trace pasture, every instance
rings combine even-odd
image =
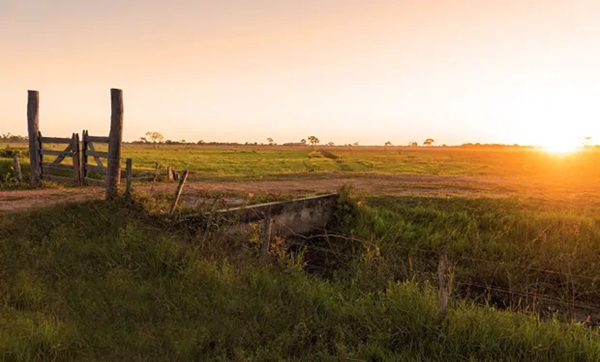
[[[373,360],[424,358],[428,360],[596,360],[600,355],[600,338],[597,325],[600,315],[600,179],[600,153],[593,148],[575,154],[555,155],[527,148],[448,148],[147,145],[125,144],[123,158],[132,158],[136,173],[154,172],[158,164],[192,172],[184,193],[188,201],[173,219],[162,216],[176,184],[165,182],[136,183],[133,204],[102,203],[97,189],[47,186],[34,190],[8,184],[0,193],[0,202],[16,209],[20,202],[32,198],[39,202],[18,212],[0,212],[3,267],[0,272],[18,282],[0,285],[4,299],[1,313],[15,322],[0,330],[0,352],[17,359],[37,357],[63,359],[144,359],[150,352],[165,359],[305,359],[310,357]],[[335,222],[321,234],[274,239],[268,263],[258,262],[256,236],[234,240],[219,234],[219,224],[168,226],[180,216],[208,209],[194,200],[234,198],[253,203],[335,191],[345,185],[353,185],[353,191],[343,190],[344,206],[336,214]],[[439,252],[447,253],[452,261],[453,300],[445,323],[437,322],[437,270]],[[60,197],[70,197],[80,203],[55,206]],[[0,158],[5,173],[13,160]]]

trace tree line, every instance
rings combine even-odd
[[[205,142],[203,139],[196,142],[188,142],[183,139],[178,141],[174,141],[169,139],[165,140],[162,133],[153,131],[148,131],[143,137],[139,137],[134,143],[174,144],[198,144],[200,145],[204,144],[221,145],[241,145],[241,143],[235,142]],[[297,143],[292,142],[282,144],[287,146],[300,145],[305,146],[309,145],[314,147],[321,143],[320,139],[313,135],[303,138]],[[277,144],[272,137],[266,138],[267,143],[260,143],[260,145],[268,145],[273,146]],[[432,146],[435,141],[431,138],[427,138],[422,144],[424,146]],[[407,146],[410,147],[418,147],[419,143],[415,141],[410,141]],[[347,143],[343,145],[348,147],[359,146],[359,142],[355,142],[351,143]],[[387,141],[383,144],[386,148],[393,145],[392,141]],[[245,142],[244,145],[259,145],[259,142]],[[331,146],[335,146],[335,142],[329,142],[324,145]]]
[[[10,133],[0,134],[0,142],[5,143],[17,143],[28,142],[28,137],[18,135],[14,135]]]

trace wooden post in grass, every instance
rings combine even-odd
[[[14,166],[14,173],[17,184],[21,184],[23,180],[22,175],[21,167],[18,155],[15,154],[13,158]]]
[[[263,223],[260,252],[262,259],[267,257],[271,241],[272,230],[272,226],[273,222],[270,212],[269,210]]]
[[[81,155],[81,174],[82,184],[86,183],[87,174],[88,156],[89,145],[88,136],[89,135],[88,130],[83,130],[82,132],[82,136],[81,151],[80,149]]]
[[[82,185],[81,169],[80,164],[80,142],[78,133],[72,133],[72,140],[73,162],[73,171],[75,184],[78,186]]]
[[[127,157],[126,162],[126,191],[125,193],[127,197],[130,197],[132,192],[132,159]]]
[[[168,166],[167,169],[167,177],[168,181],[173,181],[174,179],[174,172],[171,166]]]
[[[41,178],[39,143],[38,137],[39,131],[39,91],[29,90],[28,92],[27,115],[30,159],[30,180],[32,184],[38,184]]]
[[[449,302],[452,291],[453,277],[453,267],[449,259],[446,251],[442,251],[439,256],[438,271],[439,293],[439,319],[440,323],[444,321],[446,316]]]
[[[124,111],[122,90],[118,89],[111,89],[111,124],[109,136],[108,159],[108,164],[106,176],[106,199],[115,198],[118,194],[118,187],[120,183],[121,169],[120,163],[121,159],[122,132],[123,128],[123,117]]]
[[[175,197],[171,206],[169,214],[172,215],[174,212],[176,208],[178,203],[185,183],[188,176],[188,172],[186,169],[183,173],[176,190]]]

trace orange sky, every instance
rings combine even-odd
[[[0,0],[0,133],[26,134],[26,90],[35,88],[41,92],[41,131],[47,135],[68,135],[86,128],[95,134],[107,134],[109,122],[109,87],[123,88],[125,100],[125,138],[132,141],[148,131],[159,131],[172,140],[266,141],[267,136],[282,144],[314,134],[324,142],[378,144],[389,140],[398,145],[431,137],[438,143],[489,142],[536,144],[588,136],[600,141],[600,1],[594,0],[453,0],[251,0],[157,1]]]

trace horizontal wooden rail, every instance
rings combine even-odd
[[[110,142],[110,138],[109,137],[101,136],[88,136],[90,135],[86,136],[88,142],[104,143],[108,143]]]
[[[88,151],[87,150],[86,155],[92,157],[97,157],[108,158],[108,152],[94,151]]]
[[[63,157],[73,157],[73,154],[75,154],[71,151],[63,151],[51,150],[41,149],[40,152],[42,155],[46,155]]]
[[[72,138],[67,138],[49,137],[41,137],[41,142],[44,143],[66,144],[71,144],[72,142]]]
[[[90,171],[102,174],[103,175],[105,175],[107,169],[104,167],[95,166],[87,164],[85,167],[86,171]]]
[[[60,176],[52,175],[48,174],[44,174],[43,177],[43,179],[55,182],[68,183],[74,183],[74,182],[73,178]]]
[[[73,171],[73,166],[71,165],[65,165],[61,164],[49,163],[44,162],[43,164],[42,162],[42,168],[43,170],[48,169],[60,170],[69,171]]]

